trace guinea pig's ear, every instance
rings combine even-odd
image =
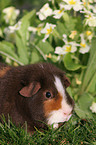
[[[24,86],[19,92],[22,96],[27,97],[31,97],[37,93],[41,87],[40,83],[38,82],[34,82],[30,83],[28,86]]]
[[[64,82],[66,89],[69,85],[70,86],[71,83],[70,82],[68,78],[64,75]]]

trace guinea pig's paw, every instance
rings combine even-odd
[[[54,130],[55,129],[59,127],[59,124],[58,123],[54,123],[53,126]]]

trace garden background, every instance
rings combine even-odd
[[[36,129],[36,133],[30,137],[27,133],[27,124],[25,124],[26,128],[25,132],[22,127],[18,128],[10,122],[7,125],[6,120],[4,125],[0,123],[0,143],[2,144],[56,144],[54,143],[61,144],[96,144],[96,1],[94,0],[44,0],[43,1],[39,0],[20,0],[0,0],[0,61],[15,66],[22,65],[31,64],[39,62],[49,62],[55,65],[65,71],[69,79],[70,79],[71,85],[67,90],[72,97],[75,101],[75,111],[72,118],[66,123],[66,125],[56,130],[49,128],[50,130],[42,132]]]

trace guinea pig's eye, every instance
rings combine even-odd
[[[51,98],[52,96],[50,92],[46,92],[46,96],[47,98]]]

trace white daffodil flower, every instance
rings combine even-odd
[[[83,4],[84,3],[80,2],[80,0],[62,0],[67,3],[63,5],[63,6],[65,10],[69,10],[73,8],[75,11],[78,11],[82,9],[83,7],[82,3]]]
[[[67,35],[65,34],[63,34],[63,42],[64,40],[65,44],[69,44],[68,43]]]
[[[92,2],[88,0],[89,1],[83,0],[82,0],[83,2],[84,8],[87,8],[87,10],[92,11],[94,12],[92,13],[96,13],[96,5],[95,4],[93,5],[91,4]]]
[[[38,32],[38,35],[42,34],[40,33],[44,25],[44,23],[39,24],[37,27],[30,26],[28,27],[28,31],[35,33]]]
[[[73,41],[74,42],[68,42],[70,43],[66,44],[62,47],[56,47],[55,49],[55,53],[61,55],[63,55],[70,52],[73,53],[77,51],[77,48],[78,44],[77,43]]]
[[[90,110],[94,113],[96,113],[96,103],[94,102],[93,101],[91,108],[90,106]]]
[[[15,42],[15,33],[10,31],[10,29],[9,28],[5,28],[4,30],[5,38],[8,42],[9,41]]]
[[[74,41],[70,42],[69,41],[69,45],[71,45],[71,51],[69,52],[73,53],[77,51],[77,46],[79,46],[79,44],[78,44]]]
[[[55,50],[55,54],[64,55],[65,54],[64,49],[64,47],[56,47]]]
[[[86,15],[85,14],[86,19],[84,20],[86,20],[85,25],[89,25],[91,27],[96,27],[96,18],[95,14],[85,8],[84,7],[84,11],[80,11],[81,13],[85,13]]]
[[[54,16],[53,17],[57,19],[60,19],[61,17],[64,13],[64,10],[66,9],[64,9],[62,4],[60,4],[60,10],[54,10],[53,13]]]
[[[40,20],[45,20],[47,17],[52,15],[52,9],[50,8],[48,3],[46,3],[40,10],[40,11],[36,13],[39,17]]]
[[[67,36],[66,34],[63,34],[63,40],[65,43],[66,44],[71,44],[75,46],[79,46],[79,44],[78,44],[74,41],[70,42],[68,41]],[[77,33],[77,31],[72,31],[72,33],[74,33],[75,36]]]
[[[83,0],[82,1],[84,5],[88,4],[93,3],[93,0],[87,0],[89,1]]]
[[[35,27],[29,26],[28,29],[28,31],[31,31],[35,33],[37,30],[37,28]]]
[[[86,20],[86,24],[85,22],[86,26],[87,24],[91,27],[96,27],[96,16],[92,15],[90,16],[88,16]]]
[[[89,4],[90,3],[96,2],[96,0],[89,0]]]
[[[21,21],[20,21],[13,26],[9,26],[9,29],[11,33],[16,31],[20,29],[21,23]]]
[[[68,44],[64,45],[64,48],[65,54],[69,52],[73,53],[77,51],[77,48],[78,44],[77,43],[73,41],[74,42],[69,42]]]
[[[64,8],[60,10],[54,10],[53,14],[54,16],[53,17],[57,19],[60,19],[61,17],[64,13],[62,12],[64,12]]]
[[[90,8],[90,4],[89,0],[88,1],[84,0],[82,0],[83,4],[83,6],[88,8],[89,10]]]
[[[9,7],[4,9],[3,10],[4,15],[5,13],[4,18],[6,23],[8,23],[13,24],[20,12],[20,10],[16,9],[14,8],[16,7]]]
[[[96,4],[94,5],[90,5],[90,9],[93,10],[94,13],[96,13]]]
[[[44,27],[41,31],[42,34],[45,34],[45,36],[43,40],[44,43],[45,41],[53,31],[53,29],[57,26],[52,24],[47,23],[45,27],[45,29]]]
[[[81,39],[80,48],[79,52],[83,54],[87,53],[88,51],[89,53],[90,47],[91,46],[89,46],[84,38],[84,34],[82,34],[80,35]]]
[[[93,37],[93,33],[91,31],[87,30],[85,33],[86,38],[90,41],[91,41]]]

